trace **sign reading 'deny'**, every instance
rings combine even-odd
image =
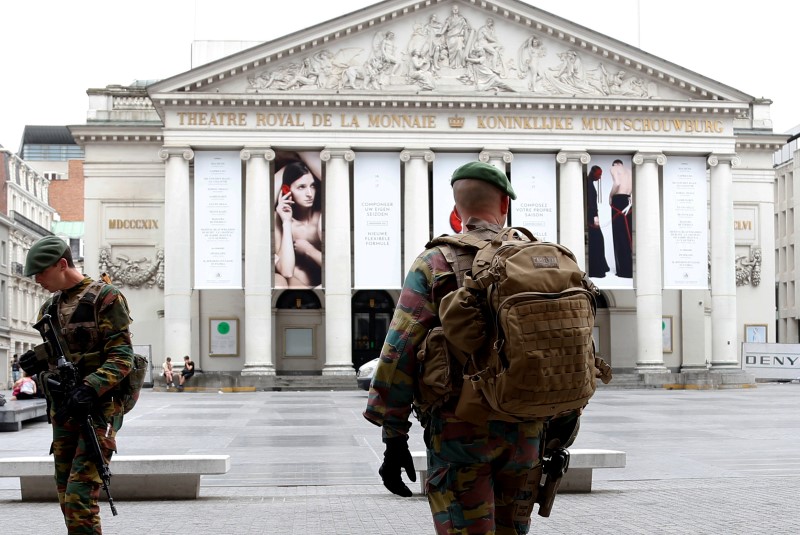
[[[755,343],[743,343],[742,359],[744,368],[758,379],[800,379],[800,344],[777,344]]]

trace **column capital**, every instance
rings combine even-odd
[[[253,157],[264,157],[267,161],[271,161],[275,159],[276,155],[275,151],[269,147],[244,147],[240,152],[240,160],[247,161]]]
[[[513,155],[510,151],[506,150],[489,149],[487,150],[483,150],[479,155],[479,160],[484,163],[488,163],[492,159],[500,159],[506,163],[511,163],[513,160]]]
[[[434,161],[435,155],[433,151],[425,149],[406,149],[401,152],[399,157],[402,162],[407,162],[413,159],[422,159],[429,163]]]
[[[658,152],[636,152],[633,157],[632,160],[635,165],[641,165],[647,162],[651,162],[655,163],[660,166],[664,166],[667,160],[666,156],[662,153]]]
[[[181,156],[184,160],[189,161],[193,160],[194,156],[194,151],[189,147],[164,147],[159,150],[159,157],[164,161],[168,160],[170,157]]]
[[[326,148],[321,151],[320,156],[321,160],[326,162],[335,159],[343,159],[348,162],[354,161],[355,157],[355,153],[351,149],[342,147],[340,148]]]
[[[741,162],[740,158],[735,154],[721,154],[713,153],[708,157],[707,162],[710,167],[715,167],[721,163],[729,163],[731,167],[738,167]]]
[[[588,152],[582,151],[560,151],[556,157],[556,161],[561,164],[564,164],[571,161],[578,161],[583,164],[587,164],[591,161],[591,157]]]

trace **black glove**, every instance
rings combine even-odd
[[[34,351],[33,350],[29,350],[20,357],[19,362],[20,366],[28,377],[32,377],[39,372],[44,370],[44,366],[46,366],[46,361],[39,361]]]
[[[90,386],[83,384],[75,389],[67,401],[66,406],[66,412],[68,416],[78,422],[86,419],[97,398],[96,391]]]
[[[413,460],[407,444],[408,439],[407,435],[398,437],[383,439],[386,446],[384,457],[384,461],[379,470],[384,486],[394,494],[403,497],[412,497],[412,491],[403,483],[401,475],[404,468],[411,482],[416,482],[416,473],[414,467]]]

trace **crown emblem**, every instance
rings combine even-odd
[[[453,128],[461,128],[463,127],[465,122],[465,118],[463,117],[459,117],[458,115],[448,118],[448,122],[450,127]]]

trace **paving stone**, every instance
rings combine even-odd
[[[146,391],[117,438],[120,454],[228,453],[233,464],[229,474],[203,477],[199,500],[180,501],[115,502],[120,516],[112,517],[106,503],[100,503],[105,535],[172,534],[200,535],[249,534],[417,535],[433,533],[427,501],[419,495],[404,500],[385,491],[377,475],[383,449],[379,430],[360,416],[366,402],[365,392],[260,392],[229,394],[186,393],[182,396]],[[719,391],[600,390],[586,409],[576,447],[626,450],[627,467],[594,471],[593,493],[559,495],[550,518],[534,517],[532,533],[563,534],[793,534],[798,532],[800,512],[795,504],[800,491],[800,423],[796,416],[800,384],[760,384],[757,388]],[[59,509],[51,503],[21,503],[17,479],[0,479],[0,512],[5,525],[26,527],[21,533],[60,533],[64,529]],[[0,457],[46,454],[51,438],[49,424],[34,421],[15,433],[0,433]],[[413,450],[423,449],[421,430],[415,422],[410,442]]]

